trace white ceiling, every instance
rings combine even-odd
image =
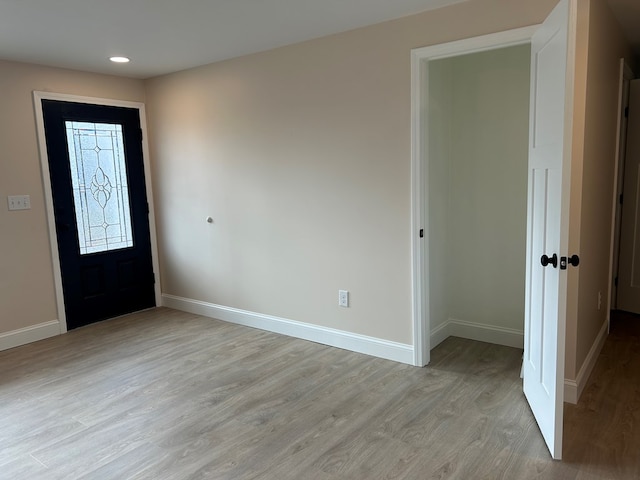
[[[18,61],[135,77],[146,78],[323,36],[412,14],[466,0],[0,0],[0,59]],[[128,65],[113,65],[107,58],[114,55],[129,56],[132,60]]]
[[[142,78],[146,78],[348,30],[467,0],[0,0],[0,59],[40,64]],[[636,48],[640,52],[640,0],[607,0]],[[131,56],[132,62],[126,65],[113,65],[107,58],[113,55]]]

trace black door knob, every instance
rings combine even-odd
[[[572,256],[568,258],[564,256],[560,258],[560,269],[562,270],[566,270],[568,264],[573,265],[571,266],[577,267],[579,264],[579,259],[578,255],[572,255]]]
[[[542,255],[541,260],[541,264],[544,268],[550,264],[555,268],[557,268],[558,262],[558,258],[556,254],[554,253],[550,258],[546,255]]]

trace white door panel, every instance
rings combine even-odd
[[[630,84],[629,116],[628,120],[627,143],[623,190],[623,199],[621,227],[619,273],[618,283],[617,304],[618,309],[640,314],[640,202],[639,198],[640,184],[640,80],[632,80]]]
[[[572,98],[572,76],[567,76],[570,8],[569,0],[562,0],[532,38],[531,99],[530,124],[529,172],[525,325],[525,345],[523,371],[523,384],[524,392],[553,458],[561,458],[562,444],[562,421],[564,370],[564,328],[566,312],[566,272],[560,269],[560,256],[566,254],[568,243],[568,182],[570,159],[570,151],[564,141],[570,130],[570,110],[566,102]],[[542,254],[551,257],[555,254],[556,265],[549,264],[545,267],[541,263]]]

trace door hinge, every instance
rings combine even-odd
[[[626,106],[625,109],[624,114],[625,118],[628,118],[629,116],[629,106]]]
[[[420,238],[423,238],[424,236],[424,229],[420,229],[419,234]]]
[[[617,288],[618,284],[618,277],[616,276],[614,280],[614,284]]]
[[[623,194],[621,193],[619,197],[619,202],[622,206],[623,202]]]

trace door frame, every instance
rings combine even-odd
[[[149,209],[148,217],[150,232],[152,263],[155,279],[154,289],[156,305],[161,305],[160,276],[153,196],[151,181],[151,175],[145,107],[144,103],[117,100],[38,91],[34,91],[33,95],[39,151],[42,173],[45,205],[54,280],[57,311],[61,334],[67,332],[67,325],[62,284],[61,269],[56,231],[52,191],[44,125],[42,105],[42,100],[48,100],[137,109],[140,117],[140,126],[142,130],[142,145],[146,192]]]
[[[413,49],[411,53],[411,108],[412,122],[411,183],[412,187],[411,202],[412,293],[413,341],[414,365],[421,367],[429,364],[431,345],[431,321],[429,313],[429,225],[428,212],[429,208],[427,195],[429,155],[428,122],[428,65],[430,61],[531,43],[532,36],[541,25],[533,25],[524,27],[441,44]]]
[[[607,314],[607,333],[610,329],[611,319],[610,310],[617,308],[617,288],[615,281],[619,274],[620,237],[622,224],[621,219],[622,206],[619,199],[623,189],[624,175],[624,168],[626,157],[626,142],[627,138],[625,112],[629,105],[629,90],[625,91],[625,83],[635,79],[634,72],[624,58],[620,59],[617,124],[616,149],[614,171],[614,190],[612,202],[612,215],[609,282],[608,295],[608,304],[610,308]]]

